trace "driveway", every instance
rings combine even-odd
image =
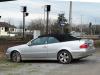
[[[0,62],[0,75],[100,75],[100,48],[96,49],[97,51],[94,55],[83,59],[79,61],[75,60],[70,64],[60,64],[56,61],[24,61],[20,63],[13,63],[9,61],[4,59],[1,61]]]

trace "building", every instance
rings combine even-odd
[[[16,32],[16,27],[5,22],[0,22],[0,36],[15,36],[15,34],[11,34],[12,32]]]
[[[39,37],[41,33],[40,30],[28,30],[26,28],[24,32],[25,36],[32,36],[34,39],[38,37],[38,35]],[[23,35],[23,29],[16,29],[16,32],[14,32],[16,35],[21,36]]]

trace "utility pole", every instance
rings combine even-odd
[[[70,1],[70,5],[69,12],[69,22],[70,32],[72,29],[71,30],[72,18],[72,1]]]
[[[48,34],[48,26],[49,18],[49,14],[51,6],[50,5],[46,5],[47,11],[46,9],[47,15],[46,26],[46,34]]]

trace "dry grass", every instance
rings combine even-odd
[[[4,53],[2,52],[0,52],[0,60],[3,56],[4,58]]]
[[[5,40],[0,40],[0,58],[4,57],[2,58],[4,58],[6,50],[7,50],[7,48],[18,45],[26,43],[27,41],[24,42],[20,40],[9,40],[3,41]]]
[[[100,49],[100,40],[95,40],[94,43],[95,47],[99,47]]]

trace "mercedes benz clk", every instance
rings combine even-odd
[[[37,37],[39,38],[33,39],[27,43],[25,44],[12,47],[8,48],[6,54],[7,58],[14,62],[19,62],[23,60],[57,60],[61,63],[66,64],[67,62],[67,64],[71,62],[74,59],[79,59],[84,58],[93,54],[95,51],[93,40],[89,39],[83,39],[74,37],[68,34],[47,34],[49,35],[44,35]]]

